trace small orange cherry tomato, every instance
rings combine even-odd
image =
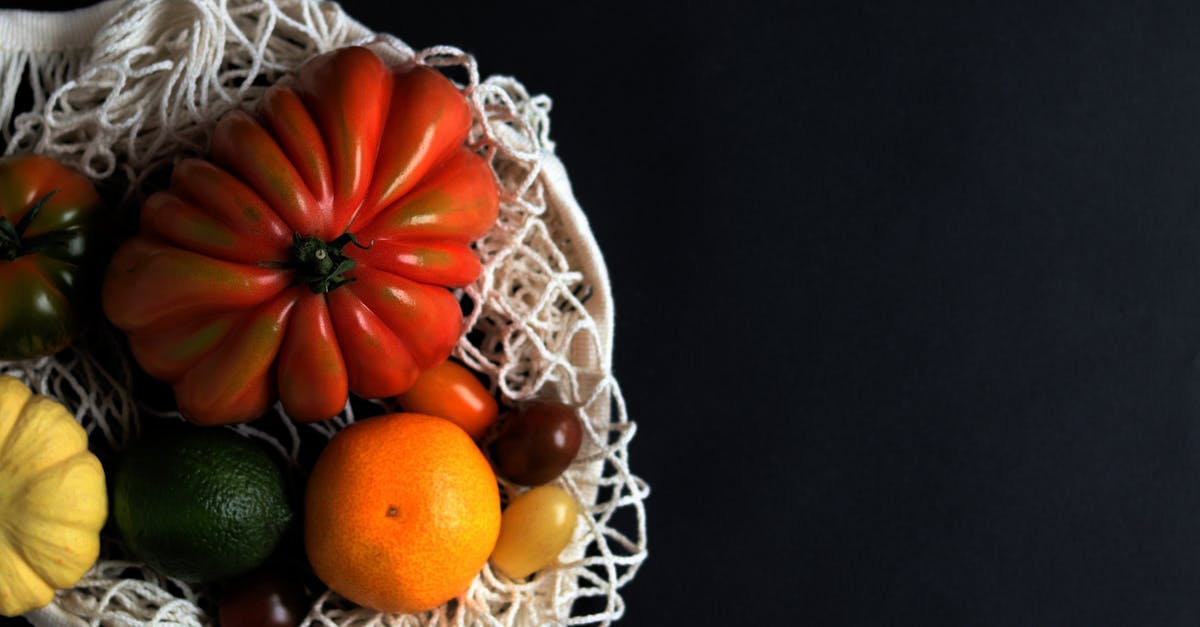
[[[395,398],[404,411],[431,415],[447,419],[459,426],[475,440],[480,440],[495,422],[498,415],[498,403],[469,369],[451,360],[446,361],[423,372],[410,389]]]

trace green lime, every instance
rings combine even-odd
[[[257,444],[225,428],[191,428],[171,431],[138,442],[121,457],[113,477],[111,505],[113,521],[131,553],[160,572],[190,582],[205,582],[232,576],[251,569],[265,561],[275,549],[293,519],[284,474],[271,456]]]

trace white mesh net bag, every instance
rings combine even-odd
[[[306,0],[113,0],[61,15],[0,10],[0,125],[7,153],[35,152],[56,158],[86,174],[116,202],[113,211],[135,207],[181,154],[204,154],[211,126],[224,111],[253,106],[266,87],[322,52],[349,45],[367,45],[393,64],[418,63],[449,69],[471,103],[476,122],[470,140],[486,152],[501,185],[501,208],[497,227],[475,244],[484,266],[480,278],[460,294],[469,305],[467,329],[453,354],[483,376],[506,403],[537,397],[557,398],[578,407],[585,420],[585,440],[578,459],[557,482],[580,502],[582,515],[573,540],[554,565],[527,581],[512,581],[486,567],[460,599],[421,615],[383,615],[354,605],[326,590],[316,590],[304,625],[492,625],[609,624],[625,612],[619,589],[633,578],[646,556],[645,483],[630,472],[627,446],[635,433],[611,370],[613,308],[603,260],[549,140],[549,98],[529,95],[518,81],[505,77],[480,78],[474,58],[448,46],[415,51],[393,36],[372,32],[331,3]],[[150,407],[137,395],[135,367],[105,325],[97,325],[73,347],[56,356],[21,362],[0,362],[0,370],[67,404],[91,435],[92,446],[120,451],[138,434],[142,421],[179,418],[173,411]],[[100,560],[73,589],[60,591],[49,606],[25,616],[36,625],[212,625],[215,604],[208,591],[161,575],[125,556],[117,541],[105,536]],[[235,429],[264,441],[302,475],[301,462],[356,418],[350,402],[337,418],[311,425],[295,425],[279,412]],[[28,94],[29,110],[17,113],[18,93]],[[502,482],[502,492],[511,499],[520,489]]]

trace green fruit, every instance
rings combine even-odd
[[[112,518],[128,549],[139,559],[164,574],[191,582],[204,582],[229,577],[254,568],[266,560],[276,548],[293,518],[283,473],[271,456],[255,443],[224,428],[188,428],[145,439],[126,452],[120,460],[112,484]]]

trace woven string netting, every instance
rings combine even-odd
[[[575,537],[556,564],[523,583],[512,581],[486,567],[460,599],[420,616],[384,615],[355,606],[326,590],[319,590],[304,625],[472,625],[609,624],[625,612],[619,589],[634,577],[646,555],[645,484],[629,470],[628,445],[635,432],[609,364],[607,329],[597,321],[587,297],[597,288],[579,268],[589,265],[586,250],[563,233],[565,220],[543,166],[553,157],[548,124],[549,98],[530,95],[517,81],[502,76],[480,80],[474,58],[448,46],[415,51],[392,36],[370,32],[329,2],[260,0],[163,2],[137,0],[121,4],[85,52],[53,56],[39,67],[31,54],[9,55],[0,75],[10,107],[14,71],[34,90],[34,108],[10,120],[0,98],[0,119],[8,153],[39,152],[71,164],[119,199],[114,209],[136,205],[181,155],[204,153],[210,128],[221,114],[236,107],[252,108],[268,84],[283,78],[315,54],[351,44],[369,45],[393,64],[419,63],[444,68],[460,85],[477,115],[470,141],[490,159],[502,190],[499,223],[476,245],[484,267],[480,280],[458,293],[468,307],[465,334],[453,354],[485,377],[505,404],[536,397],[559,398],[579,408],[585,419],[585,442],[578,459],[558,482],[583,506]],[[136,438],[143,420],[180,419],[174,410],[148,407],[134,388],[139,378],[119,339],[105,324],[97,324],[74,347],[54,357],[22,362],[0,362],[0,371],[17,376],[40,392],[64,401],[92,436],[93,446],[120,451]],[[91,625],[207,625],[214,605],[208,589],[167,578],[130,559],[117,539],[105,536],[100,560],[73,589],[58,592],[53,605]],[[332,435],[354,421],[363,404],[348,404],[340,416],[314,425],[293,425],[277,407],[260,421],[231,428],[259,439],[286,460],[297,477]],[[501,481],[502,494],[508,501],[521,490]]]

